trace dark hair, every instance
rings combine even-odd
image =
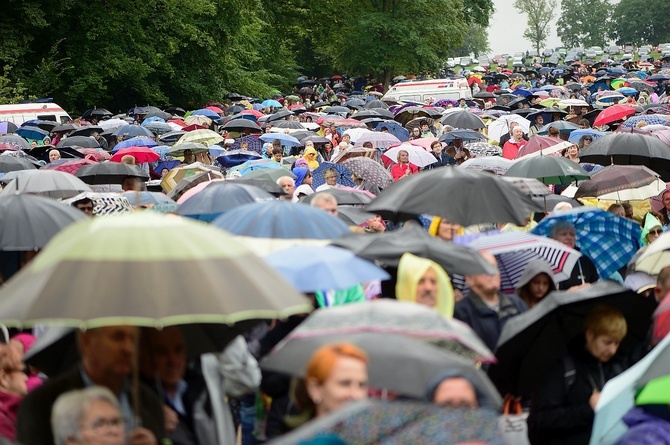
[[[281,146],[277,147],[278,146],[274,146],[272,150],[272,155],[279,154],[283,154],[283,150]]]

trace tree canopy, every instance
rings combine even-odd
[[[541,53],[541,49],[545,44],[550,32],[549,23],[555,18],[553,17],[554,11],[553,2],[549,0],[515,0],[514,6],[518,12],[527,15],[527,26],[523,35],[527,40],[531,42],[538,53]]]
[[[579,2],[565,1],[561,3],[561,15],[557,23],[557,34],[560,38],[564,46],[569,47],[585,46],[583,47],[597,46],[604,47],[609,38],[611,23],[610,19],[612,8],[609,0],[592,0],[588,2]]]
[[[668,22],[666,13],[668,5],[667,0],[621,0],[614,8],[611,23],[611,36],[619,45],[630,42],[635,45],[664,43],[670,40],[670,22]]]

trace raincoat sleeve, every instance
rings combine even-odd
[[[259,387],[261,379],[261,372],[257,361],[251,354],[245,341],[242,336],[238,336],[230,343],[219,357],[219,363],[220,371],[225,380],[225,388],[226,394],[232,397],[239,397],[254,392]]]

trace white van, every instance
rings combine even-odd
[[[382,100],[405,101],[410,101],[423,103],[430,98],[436,101],[443,99],[457,101],[462,98],[467,99],[472,99],[472,93],[466,79],[463,78],[459,79],[439,79],[420,81],[401,82],[392,86],[389,90],[382,98]]]
[[[38,119],[54,121],[60,124],[65,123],[72,120],[70,116],[58,105],[54,103],[24,103],[22,104],[0,105],[0,121],[7,121],[12,122],[18,126],[27,121]]]

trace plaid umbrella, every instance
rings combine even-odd
[[[312,186],[315,189],[321,185],[325,184],[325,180],[323,177],[323,172],[327,169],[331,168],[336,170],[339,176],[337,180],[337,184],[349,187],[355,187],[356,185],[351,178],[352,172],[344,164],[337,164],[330,162],[321,162],[318,168],[312,172],[313,181]]]
[[[96,164],[96,161],[91,159],[88,155],[85,159],[79,159],[69,160],[65,162],[61,163],[57,163],[47,164],[47,166],[43,167],[42,170],[53,170],[72,174],[73,175],[82,167],[86,165]]]
[[[580,251],[592,260],[598,270],[600,277],[606,279],[619,269],[627,264],[640,247],[641,231],[639,225],[635,222],[594,207],[583,207],[552,214],[543,219],[532,231],[536,235],[548,236],[553,225],[560,221],[568,221],[575,227],[576,237],[576,244]]]
[[[179,145],[187,142],[198,143],[208,146],[216,144],[224,140],[224,138],[219,134],[211,130],[207,129],[201,129],[188,132],[181,137],[174,145]]]
[[[639,122],[643,121],[650,125],[670,125],[670,120],[662,115],[637,115],[639,116],[634,116],[626,120],[621,126],[623,128],[634,128]]]
[[[248,150],[257,152],[262,155],[262,148],[264,143],[258,136],[254,135],[249,135],[237,139],[228,150],[236,150],[240,149],[240,144],[245,141],[248,145]]]
[[[465,148],[467,148],[473,157],[481,157],[502,156],[502,148],[498,146],[495,146],[486,142],[472,142],[465,144]]]
[[[347,168],[358,177],[376,186],[381,189],[388,187],[393,181],[392,177],[388,171],[379,163],[367,157],[355,157],[344,160],[341,165]]]

